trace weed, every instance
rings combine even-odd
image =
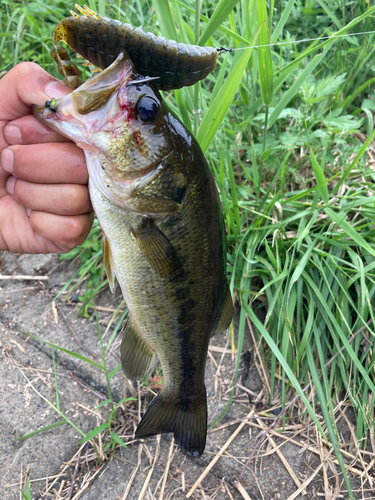
[[[260,348],[271,374],[271,399],[276,375],[282,380],[283,405],[290,385],[299,393],[316,424],[325,437],[329,436],[340,463],[350,498],[354,498],[337,445],[337,430],[330,422],[334,400],[340,400],[342,391],[347,392],[357,415],[356,433],[362,447],[367,445],[366,437],[373,423],[375,353],[373,347],[374,330],[375,256],[374,234],[375,196],[372,145],[374,130],[375,95],[371,87],[375,80],[372,61],[375,48],[373,33],[292,44],[299,39],[371,31],[374,8],[362,0],[350,2],[283,0],[271,3],[265,13],[265,3],[252,0],[205,2],[182,0],[155,0],[151,1],[153,16],[148,16],[149,4],[143,0],[128,2],[125,14],[121,1],[109,2],[91,0],[88,6],[99,12],[184,43],[195,43],[229,47],[236,50],[219,58],[216,71],[193,88],[184,88],[165,95],[168,105],[178,113],[186,127],[195,132],[216,178],[223,204],[227,228],[228,274],[232,291],[241,305],[238,338],[238,368],[247,317],[252,320],[260,343]],[[22,60],[34,60],[51,72],[57,74],[48,53],[52,31],[56,23],[68,13],[64,5],[50,1],[25,4],[10,0],[2,2],[0,22],[4,36],[0,38],[1,72]],[[73,276],[80,278],[71,291],[88,275],[90,280],[88,291],[82,300],[84,315],[104,284],[100,265],[99,228],[95,226],[89,240],[69,257],[80,255],[83,267]],[[325,435],[303,391],[311,376],[316,389],[316,398],[324,412],[327,429]],[[266,50],[247,48],[257,43],[259,30],[261,39],[276,44]],[[105,372],[109,390],[111,375],[105,369],[105,348],[102,363],[97,367]]]
[[[33,500],[32,497],[30,489],[29,480],[27,477],[26,481],[25,490],[26,490],[25,492],[21,490],[20,491],[23,499],[26,500]]]

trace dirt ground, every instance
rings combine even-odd
[[[17,256],[2,254],[0,270],[0,460],[0,500],[17,500],[21,498],[19,489],[29,478],[33,499],[104,500],[151,499],[230,499],[273,500],[349,498],[339,469],[330,450],[324,446],[299,402],[294,403],[294,418],[287,418],[285,428],[281,433],[281,422],[274,420],[280,412],[279,394],[275,393],[274,406],[270,407],[267,375],[260,363],[249,328],[245,342],[240,377],[234,389],[234,401],[225,416],[209,432],[205,451],[200,459],[192,460],[182,455],[173,444],[170,435],[133,441],[133,432],[157,385],[131,387],[120,371],[110,380],[114,402],[133,395],[137,400],[121,405],[112,424],[113,429],[128,446],[105,447],[110,440],[107,432],[103,432],[88,443],[80,445],[79,429],[85,433],[105,422],[109,414],[108,404],[97,410],[97,406],[109,397],[104,371],[66,352],[73,351],[98,363],[102,362],[98,330],[93,313],[86,319],[78,315],[77,295],[84,295],[85,283],[66,301],[66,291],[53,302],[79,264],[60,260],[54,255]],[[210,424],[219,416],[227,404],[233,385],[235,362],[228,335],[222,334],[212,339],[207,361],[206,380]],[[375,450],[360,454],[351,432],[353,420],[351,409],[344,405],[337,410],[344,415],[338,421],[345,459],[356,500],[375,498]],[[114,296],[105,289],[97,298],[98,314],[103,333],[122,300],[118,289]],[[109,372],[119,364],[120,332],[106,360]],[[64,421],[64,417],[74,424],[59,425],[21,440],[16,439],[48,426]],[[58,399],[56,393],[53,358],[56,363]],[[105,341],[111,337],[116,320],[106,333]],[[55,343],[67,351],[55,349],[44,342]],[[28,275],[31,279],[18,279],[20,275]],[[272,423],[273,429],[264,432]]]

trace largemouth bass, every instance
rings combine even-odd
[[[130,316],[125,328],[121,349],[122,366],[126,376],[132,380],[143,378],[152,367],[158,354],[163,372],[162,390],[151,403],[134,434],[138,438],[173,431],[176,443],[185,454],[198,458],[204,451],[207,428],[207,401],[204,377],[208,346],[211,336],[226,329],[231,322],[233,307],[226,278],[225,239],[223,216],[215,183],[198,143],[167,107],[150,79],[138,74],[127,54],[123,52],[110,67],[93,77],[72,93],[57,101],[47,102],[45,107],[34,107],[34,114],[48,125],[71,139],[84,149],[89,173],[89,189],[93,206],[103,231],[103,259],[111,288],[116,276],[129,309]]]

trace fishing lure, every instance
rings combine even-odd
[[[76,4],[77,9],[83,15],[81,16],[71,10],[72,16],[60,21],[54,30],[52,56],[57,63],[59,72],[65,77],[65,81],[70,87],[77,88],[82,82],[79,68],[72,62],[66,49],[56,44],[60,41],[64,41],[78,54],[103,70],[112,64],[121,52],[126,51],[138,72],[143,75],[157,78],[154,83],[157,89],[166,91],[192,85],[203,79],[215,68],[217,55],[221,49],[183,44],[134,28],[129,24],[103,17],[93,11],[86,6],[82,7]]]

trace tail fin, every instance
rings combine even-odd
[[[206,442],[207,426],[207,401],[206,390],[204,386],[204,390],[200,396],[190,400],[187,405],[186,400],[182,402],[178,400],[170,400],[164,396],[162,391],[151,403],[136,430],[135,437],[138,438],[159,434],[173,432],[176,444],[181,448],[181,452],[191,457],[197,458],[201,456],[204,450]]]

